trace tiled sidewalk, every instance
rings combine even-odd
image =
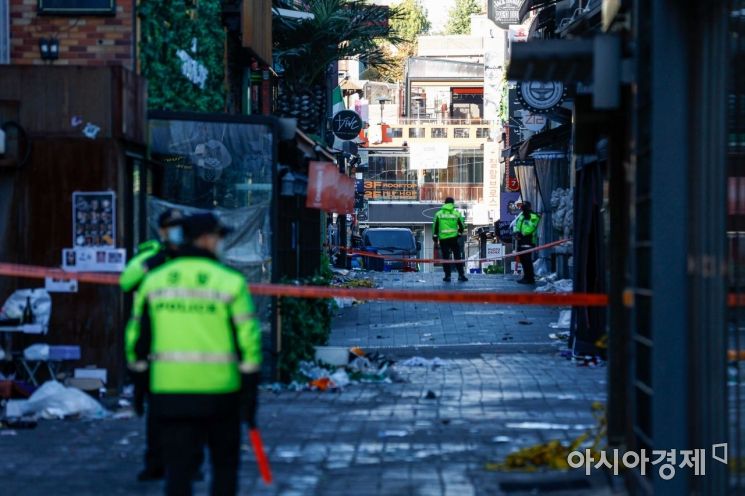
[[[340,311],[332,338],[334,344],[369,346],[369,341],[379,345],[386,355],[399,359],[396,369],[406,383],[353,385],[340,392],[262,392],[259,420],[277,482],[267,489],[258,480],[253,456],[246,445],[241,472],[241,494],[370,496],[407,495],[513,495],[549,491],[553,495],[610,494],[605,476],[599,473],[587,479],[582,472],[526,474],[490,472],[484,466],[489,462],[500,461],[513,449],[553,439],[570,440],[594,423],[590,408],[593,401],[604,401],[606,368],[581,368],[557,356],[557,346],[548,340],[548,322],[558,319],[558,309],[418,304],[367,303]],[[43,495],[161,494],[162,485],[134,483],[143,447],[143,423],[140,419],[92,421],[45,421],[36,429],[0,436],[0,477],[3,494]],[[381,274],[380,282],[385,287],[435,286],[435,274]],[[514,283],[476,276],[462,290],[490,288],[499,291],[526,290]],[[448,366],[434,369],[401,366],[400,360],[413,355],[438,356],[448,361]],[[207,483],[196,484],[197,494],[206,494]]]

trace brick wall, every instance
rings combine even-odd
[[[37,0],[10,0],[11,44],[10,64],[37,64],[48,63],[41,60],[39,50],[39,38],[56,37],[60,43],[60,57],[52,63],[56,65],[121,65],[133,69],[132,47],[134,32],[132,15],[133,17],[134,0],[117,0],[116,16],[81,16],[81,17],[37,15]]]

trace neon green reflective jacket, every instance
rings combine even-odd
[[[155,256],[163,250],[163,246],[158,240],[149,240],[139,245],[137,254],[128,262],[123,272],[121,273],[119,282],[121,289],[125,292],[129,292],[135,290],[145,277],[148,269],[146,263],[149,259]]]
[[[522,211],[518,216],[514,226],[513,232],[522,234],[524,236],[530,238],[532,244],[537,244],[537,228],[541,218],[538,214],[531,212],[529,218],[525,219],[524,213]]]
[[[188,255],[173,259],[149,273],[137,292],[131,323],[126,329],[125,348],[129,369],[138,371],[150,370],[150,391],[155,394],[225,394],[239,391],[241,386],[241,373],[259,372],[261,361],[261,328],[243,275],[205,256]]]
[[[433,229],[433,236],[439,238],[440,240],[449,239],[456,237],[465,230],[465,221],[462,215],[455,207],[453,203],[446,203],[441,208],[434,216]]]

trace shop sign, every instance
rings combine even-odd
[[[410,146],[410,155],[409,166],[410,170],[445,169],[448,167],[449,152],[449,147],[448,143],[412,143]]]
[[[115,0],[39,0],[38,5],[38,10],[41,14],[60,15],[69,15],[73,14],[88,15],[114,15],[116,12],[116,7]]]
[[[547,122],[547,118],[545,115],[541,114],[524,111],[522,115],[522,121],[525,128],[533,132],[538,132],[545,128]]]
[[[365,200],[399,200],[418,201],[418,187],[416,183],[407,183],[367,180],[365,183]]]
[[[510,25],[517,24],[519,23],[520,2],[515,0],[490,0],[488,6],[488,17],[500,27],[504,29],[508,29]]]
[[[551,82],[535,81],[523,81],[518,83],[517,93],[517,97],[521,104],[532,113],[546,113],[558,106],[563,102],[566,96],[566,88],[562,82],[556,81]]]
[[[335,136],[341,140],[349,141],[355,139],[360,133],[362,129],[363,123],[362,119],[359,114],[352,110],[341,110],[335,114],[332,120],[332,131]]]
[[[499,168],[500,146],[497,142],[489,141],[484,144],[484,159],[483,182],[483,196],[487,209],[491,212],[493,217],[500,207],[500,172]]]
[[[306,207],[344,214],[352,213],[354,209],[355,191],[355,179],[339,173],[334,164],[327,162],[321,162],[311,161],[309,165],[309,178],[306,203]]]

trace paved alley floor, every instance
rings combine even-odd
[[[422,304],[371,302],[339,310],[330,344],[376,349],[399,362],[394,367],[405,383],[351,385],[340,392],[262,392],[259,419],[276,482],[267,488],[258,479],[252,453],[245,445],[241,470],[241,494],[371,496],[386,495],[488,495],[549,494],[555,495],[612,494],[606,478],[601,472],[587,478],[582,471],[528,473],[487,471],[487,463],[501,461],[513,450],[549,440],[569,441],[594,425],[590,404],[605,399],[606,368],[579,367],[558,355],[559,345],[548,338],[549,323],[558,319],[559,309],[507,306]],[[143,422],[138,419],[90,421],[44,421],[34,430],[0,431],[0,495],[28,495],[161,494],[162,484],[133,482],[140,465],[144,437]],[[385,288],[444,288],[438,274],[386,274],[375,277]],[[526,291],[523,287],[501,276],[474,275],[467,284],[449,283],[452,290]],[[446,361],[441,367],[405,367],[401,361],[411,356],[438,357]],[[206,494],[207,483],[196,484],[196,494]]]

